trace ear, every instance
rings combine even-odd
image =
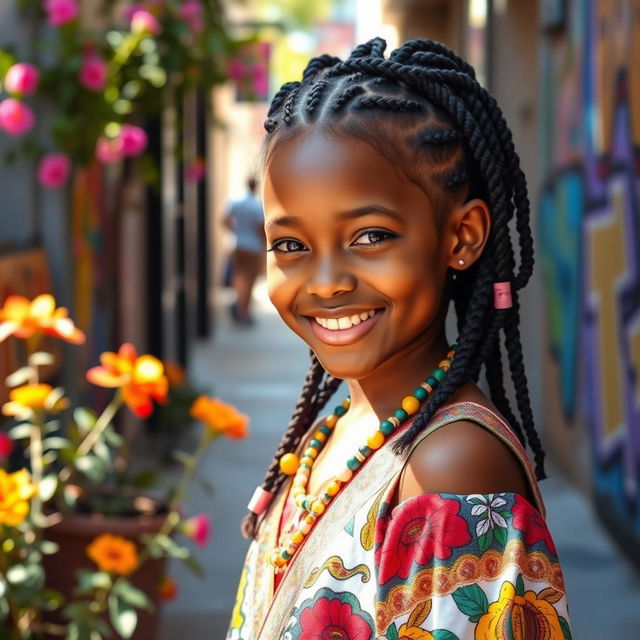
[[[473,199],[455,208],[448,217],[447,222],[449,229],[450,244],[448,251],[449,267],[458,271],[465,270],[477,261],[481,255],[488,239],[491,226],[491,218],[488,205],[482,199]]]

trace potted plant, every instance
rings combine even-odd
[[[41,367],[53,365],[53,356],[39,349],[39,341],[45,334],[73,344],[83,344],[85,337],[62,308],[57,308],[53,297],[46,294],[31,300],[11,295],[0,308],[0,340],[20,339],[26,347],[26,364],[8,377],[9,399],[1,412],[17,422],[0,441],[5,453],[0,459],[7,465],[7,452],[12,445],[27,458],[17,469],[0,468],[0,624],[11,640],[34,640],[46,637],[95,640],[112,637],[152,639],[157,621],[148,614],[158,609],[159,588],[170,591],[172,587],[164,578],[164,563],[167,558],[179,558],[198,574],[199,565],[179,536],[187,536],[203,545],[208,537],[208,516],[201,514],[188,517],[183,502],[205,452],[219,435],[242,439],[247,434],[247,418],[233,407],[206,396],[198,396],[190,407],[190,416],[204,424],[195,452],[175,452],[184,469],[177,483],[164,497],[126,486],[128,468],[122,452],[125,445],[113,422],[119,411],[126,407],[140,417],[149,417],[158,403],[166,403],[170,387],[162,362],[149,354],[139,355],[131,344],[122,345],[118,351],[102,353],[99,365],[87,371],[87,379],[94,385],[114,390],[112,398],[100,413],[85,407],[71,407],[63,389],[41,380]]]

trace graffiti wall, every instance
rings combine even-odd
[[[545,179],[540,200],[542,266],[546,298],[546,419],[549,435],[562,460],[587,479],[603,521],[616,537],[635,550],[639,561],[640,519],[639,470],[640,454],[640,0],[567,0],[564,23],[544,35],[543,64],[542,174]]]

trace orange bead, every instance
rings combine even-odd
[[[326,419],[325,424],[327,426],[331,428],[335,427],[337,423],[338,417],[332,414]]]
[[[407,414],[412,415],[418,411],[420,407],[420,401],[413,396],[407,396],[402,399],[401,407]]]
[[[353,471],[348,468],[346,468],[339,474],[338,478],[341,482],[346,483],[350,481],[353,475]]]
[[[280,459],[280,468],[283,473],[287,475],[292,475],[296,473],[300,464],[298,457],[292,453],[288,453],[283,455]]]
[[[299,545],[304,539],[304,535],[301,531],[297,531],[293,534],[292,538],[292,542]]]
[[[315,514],[308,514],[305,518],[305,522],[309,523],[307,524],[312,524],[315,522],[316,518]]]
[[[311,506],[311,510],[313,513],[317,515],[321,515],[325,510],[325,504],[324,504],[319,500],[315,500]]]
[[[310,458],[315,459],[318,453],[318,452],[315,448],[311,447],[310,447],[306,449],[305,448],[304,455],[305,457],[309,457]]]
[[[334,480],[327,486],[326,493],[331,496],[334,496],[339,492],[340,488],[340,484],[339,482]]]
[[[304,464],[311,467],[312,465],[313,467],[314,460],[311,458],[307,456],[305,456],[300,460],[300,464]]]
[[[313,438],[317,440],[323,444],[326,440],[326,436],[323,432],[318,431],[314,433]]]
[[[385,438],[384,434],[381,431],[377,430],[371,434],[367,439],[367,446],[373,450],[376,450],[380,448],[384,442]]]

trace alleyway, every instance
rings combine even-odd
[[[261,288],[258,292],[258,325],[248,331],[231,327],[225,308],[219,310],[214,342],[200,345],[194,354],[192,373],[194,382],[204,390],[236,405],[251,417],[251,437],[245,441],[218,440],[210,451],[205,473],[216,489],[212,500],[199,490],[192,491],[191,513],[210,512],[214,522],[213,540],[207,548],[196,552],[204,564],[206,577],[202,582],[177,565],[171,570],[181,589],[178,598],[165,608],[162,640],[222,640],[233,604],[235,589],[247,543],[239,534],[239,522],[245,512],[245,505],[267,466],[298,394],[307,366],[306,347],[294,337],[273,312]],[[551,470],[551,479],[542,483],[551,531],[554,536],[565,573],[571,611],[574,640],[636,640],[640,626],[640,578],[620,556],[593,516],[588,501]]]

